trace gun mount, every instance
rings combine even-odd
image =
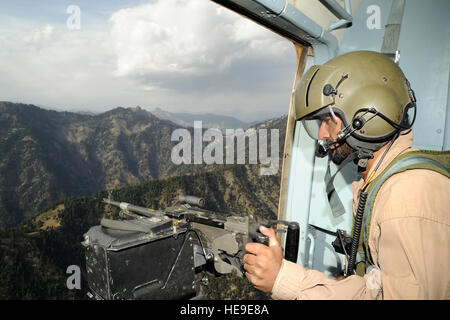
[[[268,243],[268,238],[259,232],[259,226],[273,227],[278,232],[286,232],[285,259],[296,262],[298,253],[299,231],[298,223],[278,220],[257,220],[252,217],[213,212],[203,208],[205,203],[204,199],[192,196],[180,195],[176,204],[164,210],[153,210],[122,202],[118,202],[108,199],[102,199],[106,203],[120,208],[120,220],[102,219],[100,225],[92,227],[85,235],[82,244],[85,249],[87,276],[88,283],[94,297],[98,299],[180,299],[193,297],[198,294],[201,281],[206,282],[207,276],[215,276],[231,273],[241,277],[244,275],[243,262],[246,242]]]

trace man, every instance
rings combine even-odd
[[[269,247],[256,243],[247,244],[244,266],[248,280],[258,289],[272,293],[273,299],[450,299],[450,183],[448,165],[441,166],[431,159],[432,167],[422,165],[406,167],[400,159],[411,159],[413,136],[408,119],[408,110],[416,108],[414,94],[399,67],[386,57],[376,52],[361,51],[341,55],[320,66],[312,66],[299,83],[295,95],[296,119],[301,121],[309,135],[320,142],[322,150],[317,154],[328,155],[334,163],[343,165],[352,160],[356,162],[362,174],[362,180],[352,183],[355,220],[352,248],[353,260],[345,279],[333,279],[318,271],[306,269],[302,266],[283,259],[283,252],[272,229],[261,227],[260,231],[269,237]],[[359,268],[359,275],[353,274],[357,247],[361,252],[365,252],[365,268]],[[366,207],[367,195],[374,206]]]

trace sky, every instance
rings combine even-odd
[[[139,106],[150,111],[157,107],[170,112],[211,113],[233,116],[244,121],[263,120],[287,114],[296,64],[295,48],[291,42],[253,22],[209,0],[100,0],[92,1],[40,0],[0,1],[0,101],[20,102],[56,110],[102,112],[118,107],[132,107]]]

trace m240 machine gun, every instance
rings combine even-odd
[[[195,297],[199,292],[202,283],[206,284],[209,276],[217,276],[230,273],[242,277],[245,272],[243,268],[243,259],[246,243],[254,241],[268,245],[268,238],[259,232],[259,226],[273,227],[276,232],[286,232],[285,251],[285,259],[296,262],[298,253],[299,233],[299,223],[279,220],[258,220],[247,216],[243,217],[230,214],[223,214],[203,209],[204,199],[192,196],[180,195],[176,204],[163,211],[152,210],[127,203],[104,199],[105,203],[119,207],[121,220],[102,219],[100,225],[92,227],[84,236],[83,246],[85,250],[87,278],[91,297],[98,299],[183,299]]]

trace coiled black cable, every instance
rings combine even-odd
[[[373,177],[380,166],[383,160],[395,141],[399,135],[398,131],[390,142],[387,148],[383,153],[374,170],[367,180],[365,184],[362,188],[360,192],[360,196],[358,204],[357,211],[355,216],[354,229],[351,245],[351,250],[347,270],[347,275],[351,275],[354,274],[354,270],[356,263],[356,257],[359,244],[359,240],[361,232],[363,218],[366,201],[367,201],[368,193],[365,191],[368,185],[372,180]]]
[[[354,274],[354,270],[356,262],[356,257],[358,250],[359,242],[364,214],[364,210],[368,195],[367,192],[361,190],[354,225],[354,233],[352,239],[351,246],[351,250],[347,270],[347,275],[351,275]]]

